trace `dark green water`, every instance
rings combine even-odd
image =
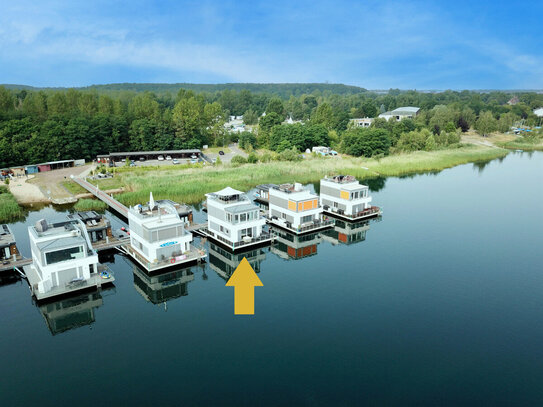
[[[229,272],[216,256],[204,268],[192,267],[150,282],[133,270],[132,264],[120,256],[114,256],[115,288],[41,309],[32,303],[26,283],[19,281],[0,286],[0,405],[218,405],[470,405],[543,405],[543,153],[514,154],[485,166],[465,165],[433,175],[388,179],[382,189],[373,193],[374,203],[385,208],[382,222],[372,222],[348,245],[331,243],[338,235],[308,239],[304,258],[288,260],[287,244],[255,253],[263,286],[256,288],[256,315],[233,316],[233,289],[224,286],[225,281],[215,270]],[[25,233],[23,223],[14,226],[19,242]],[[29,214],[29,223],[52,210]],[[27,243],[19,243],[24,253]]]

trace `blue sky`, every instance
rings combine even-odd
[[[100,83],[129,82],[184,82],[207,83],[238,82],[323,82],[352,84],[372,89],[526,89],[543,88],[543,2],[537,1],[384,1],[190,1],[52,1],[0,0],[0,83],[13,83],[37,86],[82,86]]]

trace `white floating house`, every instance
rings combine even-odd
[[[111,282],[115,279],[109,272],[99,273],[98,268],[99,264],[97,253],[92,247],[85,225],[79,220],[70,220],[49,224],[44,220],[40,220],[33,226],[29,227],[29,234],[33,263],[24,268],[31,290],[38,300],[101,285],[106,282]]]
[[[332,221],[323,219],[323,210],[319,203],[319,197],[300,184],[283,184],[269,189],[269,215],[270,223],[279,226],[297,234],[304,233],[330,227],[333,223]]]
[[[203,232],[206,236],[215,240],[232,250],[252,245],[265,243],[271,241],[271,235],[264,228],[266,221],[260,214],[260,209],[243,192],[227,187],[220,191],[212,193],[206,194],[207,200],[208,226]]]
[[[154,201],[151,193],[149,202],[146,206],[138,205],[129,209],[128,214],[130,237],[130,245],[122,247],[149,272],[180,264],[199,260],[205,257],[205,252],[190,245],[193,238],[192,234],[185,229],[185,224],[181,219],[175,206],[167,201]]]
[[[358,182],[355,177],[347,175],[339,175],[329,178],[325,178],[320,181],[320,201],[325,213],[347,220],[358,220],[377,216],[381,214],[380,208],[371,205],[371,199],[368,186],[363,185]]]

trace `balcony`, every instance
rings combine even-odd
[[[380,208],[376,206],[371,207],[353,214],[345,214],[343,210],[327,206],[325,206],[324,209],[327,212],[338,216],[339,217],[352,220],[358,220],[371,217],[380,215],[382,212]]]

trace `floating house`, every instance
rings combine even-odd
[[[272,252],[281,258],[287,260],[296,260],[312,256],[317,254],[317,245],[322,242],[321,232],[313,232],[300,235],[289,232],[283,229],[274,227],[273,229],[275,238],[274,244],[271,248]]]
[[[245,257],[256,273],[260,273],[260,265],[266,256],[263,247],[255,247],[241,252],[239,251],[234,252],[224,249],[222,246],[209,242],[209,267],[225,280],[228,280],[243,259]]]
[[[335,224],[333,228],[325,231],[321,234],[323,239],[335,245],[343,244],[348,245],[364,241],[366,238],[366,232],[370,229],[369,220],[365,220],[356,222],[352,222],[344,221],[340,219],[336,219]]]
[[[346,220],[350,220],[354,221],[381,215],[381,208],[371,205],[371,198],[368,187],[359,183],[355,177],[347,175],[337,175],[337,176],[322,179],[320,183],[320,200],[326,214],[332,215]]]
[[[95,243],[103,241],[107,238],[113,238],[111,224],[109,220],[104,216],[94,211],[86,211],[84,212],[79,212],[72,214],[68,215],[68,219],[81,220],[85,224],[91,243]]]
[[[5,262],[17,259],[19,255],[16,245],[15,238],[11,230],[7,224],[0,224],[0,262]]]
[[[256,186],[256,191],[254,195],[255,199],[255,201],[266,204],[269,204],[269,190],[278,186],[275,184],[262,184]]]
[[[254,245],[263,244],[271,242],[272,236],[265,229],[266,221],[264,217],[260,216],[260,208],[250,201],[247,196],[243,192],[227,187],[220,191],[212,193],[206,194],[207,199],[208,225],[207,229],[202,230],[203,234],[230,249],[233,250]]]
[[[114,282],[112,274],[99,267],[98,256],[91,243],[85,226],[82,221],[73,219],[50,224],[44,220],[38,221],[35,225],[28,228],[33,262],[24,268],[31,290],[38,300],[94,287],[99,287],[103,284]]]
[[[197,249],[191,245],[193,238],[192,234],[185,229],[185,224],[180,217],[175,206],[166,201],[154,201],[151,193],[149,202],[146,206],[138,205],[129,209],[128,214],[130,237],[130,244],[121,247],[149,272],[154,271],[181,264],[185,264],[194,261],[198,261],[206,256],[205,251]]]
[[[269,189],[269,222],[275,225],[297,234],[310,232],[332,226],[333,222],[323,218],[323,210],[319,203],[319,197],[300,184],[284,184]]]

